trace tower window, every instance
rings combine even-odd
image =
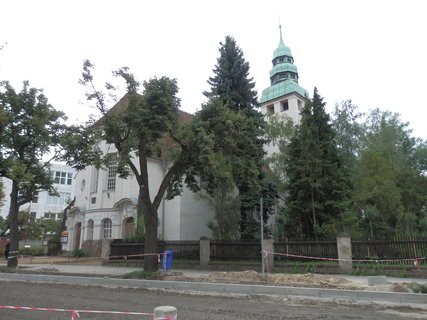
[[[272,104],[268,105],[267,104],[266,109],[267,113],[272,114],[274,113],[274,105]]]
[[[281,101],[280,104],[280,110],[281,112],[289,110],[289,107],[288,100],[283,100],[285,101]]]

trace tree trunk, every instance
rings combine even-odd
[[[144,254],[154,254],[150,255],[144,256],[144,271],[151,272],[158,271],[159,267],[157,254],[159,253],[158,248],[158,221],[157,210],[153,206],[148,196],[141,192],[140,193],[138,204],[138,216],[143,214],[144,218],[145,231]]]
[[[318,238],[318,237],[316,229],[317,222],[316,217],[316,212],[314,202],[314,193],[312,188],[310,189],[311,193],[311,199],[312,213],[313,227],[313,231],[316,241]]]
[[[7,266],[12,268],[16,268],[18,264],[19,239],[18,220],[19,207],[18,206],[18,185],[16,181],[12,181],[12,191],[10,195],[10,199],[11,199],[9,215],[10,229],[10,248],[9,257],[7,262]]]

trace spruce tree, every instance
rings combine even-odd
[[[286,203],[287,207],[287,235],[302,238],[324,238],[335,236],[337,232],[341,231],[341,220],[348,200],[351,187],[349,176],[344,167],[337,149],[334,143],[335,134],[329,122],[329,117],[325,110],[325,104],[315,88],[312,100],[308,100],[302,111],[302,117],[296,133],[289,144],[287,152],[288,161],[285,169],[288,180],[287,187],[288,194]]]
[[[262,178],[262,169],[264,154],[263,147],[264,141],[262,137],[265,125],[264,118],[258,109],[259,105],[254,81],[249,75],[249,63],[245,61],[243,53],[231,36],[226,36],[224,43],[220,43],[219,51],[220,55],[213,70],[214,76],[209,78],[210,91],[203,94],[210,99],[220,99],[224,105],[234,112],[245,115],[245,122],[240,125],[239,130],[239,139],[237,144],[230,154],[225,155],[232,158],[232,172],[235,183],[239,191],[241,202],[241,231],[244,237],[252,237],[252,235],[244,233],[248,228],[247,224],[250,213],[256,211],[263,187]],[[248,176],[256,176],[257,183],[251,183],[255,180],[248,179]]]

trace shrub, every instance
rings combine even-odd
[[[86,252],[82,249],[74,249],[74,250],[70,252],[70,256],[74,258],[78,258],[82,257],[87,256]]]
[[[427,285],[424,284],[412,283],[408,286],[413,290],[414,293],[420,293],[427,294]]]
[[[41,256],[45,255],[45,251],[43,246],[30,246],[32,247],[24,248],[20,248],[19,250],[20,254],[24,255],[37,256]]]
[[[123,275],[123,278],[128,279],[144,279],[155,280],[159,280],[163,279],[163,274],[162,274],[158,271],[153,272],[149,272],[141,270],[142,271],[134,271]]]

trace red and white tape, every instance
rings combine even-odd
[[[300,255],[281,253],[266,251],[264,250],[262,251],[263,255],[270,255],[268,254],[275,255],[289,257],[304,259],[318,260],[327,261],[332,261],[337,262],[341,261],[364,262],[388,263],[392,262],[396,263],[401,262],[411,262],[415,264],[416,265],[418,265],[420,261],[427,260],[427,258],[423,257],[424,258],[402,259],[352,259],[354,260],[344,259],[333,258],[317,257]]]
[[[31,311],[39,311],[56,312],[60,312],[71,313],[71,320],[76,320],[74,319],[80,318],[80,314],[84,313],[101,314],[106,314],[127,315],[131,315],[146,316],[151,318],[155,317],[153,313],[133,312],[127,311],[123,311],[89,310],[72,309],[54,308],[31,307],[21,306],[16,306],[0,305],[0,309],[24,310]],[[176,317],[172,316],[173,317],[158,318],[154,320],[176,320]]]
[[[161,254],[157,253],[144,253],[146,254],[142,254],[122,255],[110,256],[109,258],[126,260],[131,257],[137,257],[152,256],[156,256],[159,263],[161,261],[160,256],[161,258]],[[17,257],[20,258],[20,264],[24,264],[24,258],[26,257],[30,259],[30,265],[32,262],[32,260],[34,256],[26,256],[18,254]],[[84,258],[79,258],[79,261],[97,260],[102,258],[100,257],[86,257]],[[53,257],[38,257],[40,258],[44,258],[49,259],[49,264],[54,264],[54,262]],[[19,268],[19,264],[18,266],[15,268]]]

